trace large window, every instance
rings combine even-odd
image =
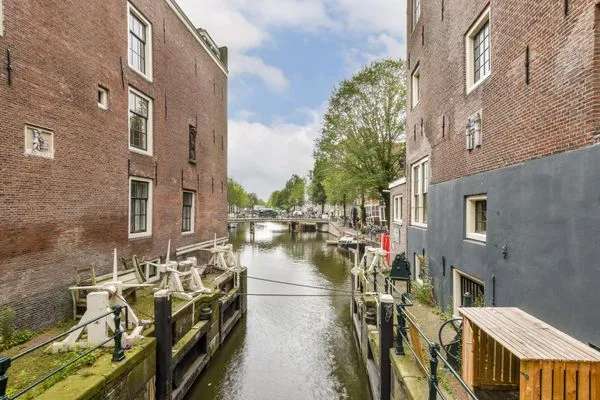
[[[150,155],[152,154],[152,100],[134,89],[130,88],[129,93],[129,146],[131,150]]]
[[[194,230],[194,192],[183,192],[182,211],[182,233],[192,233]]]
[[[487,238],[487,195],[478,195],[476,196],[470,196],[466,198],[465,210],[466,220],[466,237],[469,239],[485,242]]]
[[[150,80],[152,79],[152,33],[150,23],[134,7],[128,4],[128,43],[129,47],[128,62],[131,68],[145,77]]]
[[[429,180],[429,160],[427,157],[412,165],[412,200],[411,204],[412,218],[412,225],[427,227],[427,199]]]
[[[467,83],[467,92],[471,91],[487,78],[491,72],[491,41],[490,18],[490,11],[489,7],[478,19],[473,25],[468,32],[465,39],[466,45],[466,61]]]
[[[393,215],[393,221],[397,223],[402,223],[402,196],[397,195],[393,197],[392,205]]]
[[[129,237],[132,238],[150,236],[152,232],[152,183],[150,180],[142,178],[132,177],[130,180],[130,196],[129,216],[130,224],[129,231]]]
[[[418,64],[412,75],[411,84],[411,104],[412,108],[417,107],[415,106],[419,103],[420,97],[420,67]]]

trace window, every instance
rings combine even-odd
[[[130,150],[142,153],[148,155],[152,155],[152,100],[136,90],[130,87],[129,92],[129,146]]]
[[[414,30],[420,18],[421,14],[421,0],[413,0],[412,5],[413,3],[413,30]]]
[[[480,307],[484,305],[485,301],[484,284],[480,281],[459,270],[455,266],[453,269],[453,308],[454,316],[458,316],[458,307],[471,306]]]
[[[418,64],[412,75],[411,84],[412,108],[417,107],[415,106],[419,103],[420,97],[420,67]]]
[[[129,237],[132,238],[151,236],[152,230],[152,181],[148,179],[133,177],[130,180],[130,199],[129,212],[130,220]]]
[[[25,128],[25,155],[37,156],[51,159],[54,158],[54,133],[50,130],[38,127],[26,125]]]
[[[194,232],[194,192],[183,192],[182,211],[182,233],[190,233]]]
[[[427,199],[429,180],[429,159],[426,158],[414,164],[412,168],[412,202],[411,206],[412,210],[412,224],[418,226],[427,227]]]
[[[466,36],[466,61],[467,83],[467,93],[471,91],[475,88],[489,76],[491,72],[491,42],[490,19],[490,12],[489,7],[479,18],[471,28]]]
[[[413,254],[414,266],[414,278],[417,283],[422,284],[424,276],[426,272],[426,267],[427,259],[423,249],[423,253],[422,255],[415,253]]]
[[[129,51],[128,58],[129,66],[134,70],[149,80],[152,80],[152,35],[151,24],[130,4],[128,4],[128,45]]]
[[[394,196],[393,199],[392,203],[393,215],[393,221],[398,223],[402,223],[402,196]]]
[[[487,195],[478,195],[476,196],[470,196],[466,198],[466,204],[465,208],[466,216],[466,238],[469,239],[485,242],[486,240],[487,226]]]
[[[104,110],[108,110],[108,93],[109,95],[108,89],[105,88],[101,86],[99,86],[97,92],[97,99],[98,107]]]
[[[189,161],[196,161],[196,141],[197,131],[195,126],[190,125],[189,128]]]
[[[3,7],[3,0],[0,0],[0,36],[3,36],[4,32],[3,23],[4,25]]]

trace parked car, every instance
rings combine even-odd
[[[297,210],[292,213],[293,218],[294,217],[301,217],[305,214],[300,210]]]

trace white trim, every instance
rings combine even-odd
[[[1,38],[4,34],[4,17],[3,4],[3,0],[0,0],[0,36]]]
[[[172,0],[165,0],[165,1],[184,25],[192,34],[196,40],[202,47],[216,64],[226,77],[228,76],[228,72],[221,61],[210,51],[191,21],[179,6]]]
[[[413,109],[419,104],[420,100],[420,88],[421,84],[420,79],[420,64],[417,64],[411,75],[411,108]]]
[[[415,195],[419,194],[419,202],[423,203],[423,194],[428,193],[429,180],[428,176],[423,176],[423,165],[427,162],[427,175],[429,175],[430,171],[429,156],[426,156],[411,165],[410,171],[411,177],[409,192],[410,198],[410,225],[423,228],[427,228],[427,222],[426,217],[422,219],[426,222],[416,221],[416,210],[419,205],[415,204]],[[414,171],[416,167],[420,167],[417,179],[418,187],[418,193],[415,193]],[[421,212],[425,208],[420,204]]]
[[[196,211],[195,213],[196,201],[196,193],[192,191],[188,190],[183,190],[182,193],[182,208],[181,206],[182,212],[182,220],[183,218],[183,195],[184,193],[188,193],[192,194],[192,198],[191,217],[191,230],[187,231],[182,231],[182,235],[189,235],[195,233],[195,217]]]
[[[128,149],[133,152],[138,153],[143,155],[152,156],[153,154],[153,99],[145,95],[145,94],[130,86],[129,86],[127,102],[127,113],[128,129],[127,133],[128,139]],[[131,121],[129,113],[130,113],[130,101],[129,97],[131,92],[132,92],[148,101],[148,116],[146,137],[147,143],[147,150],[143,150],[132,146],[131,143]]]
[[[97,90],[97,94],[101,92],[102,94],[103,101],[98,101],[97,103],[99,108],[103,110],[108,110],[109,108],[109,90],[103,86],[102,85],[98,85]]]
[[[402,217],[403,219],[402,210],[402,204],[403,196],[401,195],[395,195],[392,199],[392,218],[393,222],[398,224],[402,224]],[[396,204],[396,201],[398,201],[398,204]]]
[[[413,253],[414,261],[413,259],[415,271],[414,281],[421,285],[423,284],[423,280],[419,277],[421,273],[421,267],[420,257],[426,257],[421,254],[417,253]]]
[[[397,180],[390,183],[388,187],[390,189],[392,189],[396,187],[401,185],[406,184],[406,177],[402,177]]]
[[[460,317],[458,311],[462,298],[460,287],[460,277],[462,276],[467,278],[479,284],[485,288],[485,284],[480,280],[467,273],[466,273],[455,267],[452,267],[452,281],[453,283],[452,292],[453,315],[456,319]]]
[[[492,48],[491,13],[489,5],[471,27],[465,36],[465,55],[466,89],[466,94],[470,93],[483,83],[491,74],[492,66]],[[479,31],[485,24],[486,22],[490,22],[490,34],[489,38],[490,42],[490,71],[485,75],[481,77],[478,81],[474,82],[474,69],[473,62],[474,52],[473,48],[474,44],[474,38]]]
[[[413,33],[421,17],[422,8],[421,6],[422,0],[410,0],[412,1],[412,14],[411,16],[412,26]],[[417,6],[416,8],[417,2],[418,1],[419,5],[418,8]]]
[[[128,2],[127,5],[127,44],[128,42],[127,51],[127,63],[129,68],[150,82],[153,82],[153,32],[152,25],[137,8]],[[145,24],[146,28],[145,62],[146,72],[144,73],[131,64],[129,55],[131,47],[130,32],[130,15],[133,14]]]
[[[466,239],[474,240],[480,242],[486,242],[487,238],[487,234],[476,233],[475,230],[476,211],[475,206],[475,201],[486,200],[487,202],[487,195],[476,195],[472,196],[467,196],[465,199],[465,235]]]
[[[133,176],[129,177],[128,198],[128,217],[127,224],[128,238],[131,239],[147,238],[152,236],[152,227],[153,205],[153,182],[151,179]],[[131,187],[132,181],[140,181],[149,183],[148,190],[147,220],[146,223],[146,231],[137,233],[131,233]]]

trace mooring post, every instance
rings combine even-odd
[[[241,310],[242,314],[245,314],[247,310],[247,285],[248,277],[247,279],[248,273],[247,268],[243,268],[240,272],[239,274],[240,284],[239,293],[241,293],[241,300],[240,298],[241,304]]]
[[[438,381],[437,377],[438,361],[437,355],[439,348],[439,344],[433,344],[429,346],[430,354],[430,369],[429,392],[429,400],[437,400],[437,391]]]
[[[0,400],[8,400],[8,397],[6,396],[6,392],[8,380],[8,370],[11,365],[11,359],[7,357],[0,356]]]
[[[165,290],[159,290],[154,296],[155,323],[156,349],[156,380],[155,384],[156,394],[156,400],[170,400],[172,391],[172,320],[172,310],[170,294]]]
[[[376,292],[377,292],[377,270],[374,266],[373,273],[373,283],[374,287],[373,291]]]
[[[394,300],[392,296],[388,294],[380,294],[379,298],[380,308],[379,313],[380,357],[380,396],[381,400],[390,400],[391,396],[391,372],[390,349],[393,348],[394,337],[393,328],[393,304]]]
[[[113,306],[113,314],[115,330],[114,339],[114,346],[112,358],[112,362],[117,362],[122,361],[125,357],[125,353],[123,348],[122,343],[123,330],[121,326],[121,313],[124,307],[119,305]]]

